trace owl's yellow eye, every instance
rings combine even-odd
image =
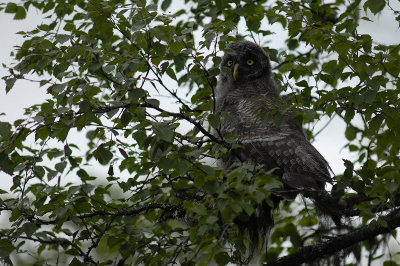
[[[248,65],[250,66],[254,64],[254,61],[252,59],[248,59],[247,62]]]
[[[232,66],[233,63],[230,59],[227,63],[227,66]]]

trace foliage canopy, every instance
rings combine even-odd
[[[393,10],[389,1],[379,0],[332,1],[310,0],[283,1],[169,0],[148,2],[141,0],[45,0],[26,0],[19,4],[13,3],[1,4],[0,10],[14,15],[14,19],[25,19],[27,10],[35,9],[47,16],[45,23],[20,33],[26,40],[14,52],[15,65],[9,66],[9,76],[3,77],[7,93],[19,79],[36,80],[49,96],[39,104],[26,109],[26,116],[12,123],[0,122],[0,169],[12,177],[13,184],[9,191],[1,190],[0,211],[9,214],[10,226],[0,230],[0,255],[3,261],[10,264],[28,249],[36,264],[62,262],[72,265],[141,264],[167,264],[196,265],[237,263],[247,254],[248,240],[232,221],[241,213],[252,214],[256,205],[264,201],[269,202],[270,189],[281,184],[258,166],[242,162],[227,170],[220,168],[214,161],[225,157],[237,147],[234,136],[223,139],[211,132],[219,127],[219,118],[213,113],[213,102],[222,51],[228,42],[244,38],[260,43],[269,54],[274,66],[275,76],[299,122],[308,125],[307,136],[313,138],[312,126],[324,117],[341,119],[348,125],[344,134],[348,141],[346,148],[358,155],[354,161],[345,160],[346,171],[337,176],[331,195],[346,202],[346,214],[356,228],[345,233],[320,223],[312,206],[286,201],[275,214],[276,223],[266,250],[255,260],[273,265],[311,261],[339,251],[351,262],[359,261],[367,253],[372,261],[380,254],[389,233],[396,237],[396,228],[400,226],[399,197],[400,173],[400,112],[399,99],[400,45],[387,45],[357,31],[360,20],[369,20],[365,13],[379,14],[385,8],[391,10],[399,23],[399,11]],[[267,42],[280,32],[271,32],[269,24],[280,24],[288,36],[280,49],[268,47]],[[281,119],[278,114],[267,114],[267,119]]]

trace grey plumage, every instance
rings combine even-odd
[[[273,201],[277,204],[281,199],[293,199],[299,193],[311,198],[322,212],[329,214],[336,223],[340,223],[340,213],[332,206],[332,202],[324,186],[332,181],[329,166],[327,162],[305,137],[301,128],[294,122],[292,112],[281,108],[283,102],[276,84],[273,79],[269,58],[262,48],[248,40],[229,44],[221,63],[221,71],[216,92],[216,110],[221,118],[220,132],[224,136],[231,134],[235,135],[242,146],[240,159],[257,163],[268,170],[278,168],[274,173],[278,175],[284,185],[284,191],[274,191]],[[248,219],[238,219],[237,223],[243,230],[247,230],[255,248],[258,244],[259,235],[263,238],[273,223],[271,216],[271,209],[266,203],[258,207],[263,209]],[[263,122],[261,116],[274,111],[280,112],[283,116],[282,122],[278,125],[271,121]],[[237,158],[237,151],[224,165],[228,168]]]

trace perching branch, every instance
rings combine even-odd
[[[274,261],[263,264],[266,266],[296,265],[306,262],[311,262],[318,258],[333,254],[339,251],[347,248],[362,241],[370,239],[379,235],[389,233],[400,226],[400,210],[399,208],[385,216],[380,217],[377,224],[371,225],[367,225],[348,233],[341,235],[323,243],[318,243],[314,245],[303,247],[298,251],[287,256],[281,257]]]

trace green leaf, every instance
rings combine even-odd
[[[0,122],[0,141],[3,140],[4,140],[8,139],[11,135],[12,134],[11,129],[11,125],[9,123],[5,122]]]
[[[89,176],[87,172],[85,170],[81,169],[80,168],[77,172],[77,175],[81,178],[85,178]]]
[[[174,80],[178,80],[177,79],[176,75],[172,68],[168,68],[167,70],[166,68],[166,72],[168,76]]]
[[[49,181],[53,179],[53,178],[57,176],[58,172],[56,171],[48,170],[47,179]]]
[[[150,104],[152,106],[159,107],[160,105],[160,101],[156,99],[146,99],[146,102]]]
[[[213,114],[210,114],[208,117],[208,121],[213,128],[218,129],[220,125],[220,118],[217,116]]]
[[[66,31],[71,31],[75,29],[75,28],[74,24],[70,23],[66,23],[66,24],[63,29]]]
[[[207,215],[208,213],[208,212],[205,206],[200,204],[196,205],[193,209],[193,211],[201,215]]]
[[[0,152],[0,170],[5,172],[6,173],[10,175],[12,175],[14,171],[14,169],[16,165],[11,159],[10,161],[8,154],[7,154],[4,152]]]
[[[0,239],[0,257],[3,258],[8,257],[15,249],[15,247],[10,243],[8,239],[4,238]]]
[[[19,7],[18,5],[17,10],[14,17],[15,20],[21,20],[26,18],[26,11],[24,7],[20,6]]]
[[[399,266],[400,264],[397,262],[393,260],[386,260],[384,261],[382,266]]]
[[[93,154],[98,161],[102,164],[104,165],[109,163],[109,161],[113,158],[113,154],[107,149],[103,146],[105,145],[100,145],[93,153]]]
[[[364,9],[366,10],[367,6],[370,9],[373,14],[376,14],[383,10],[386,4],[386,1],[384,0],[367,0],[364,5]]]
[[[337,107],[336,104],[332,103],[333,104],[328,104],[326,107],[326,112],[329,117],[331,117],[334,112],[335,112]]]
[[[69,266],[84,266],[88,264],[82,262],[78,259],[77,259],[75,256],[69,264]]]
[[[305,80],[301,80],[301,81],[296,83],[297,86],[302,87],[309,87],[308,82]]]
[[[144,131],[140,130],[137,131],[132,134],[133,137],[139,145],[140,146],[142,147],[145,143],[145,141],[147,137],[146,133]]]
[[[59,208],[56,211],[56,213],[57,217],[62,218],[66,215],[68,210],[69,210],[69,207],[67,206],[63,206]]]
[[[254,212],[255,210],[253,206],[247,204],[243,204],[242,207],[248,216],[251,216]]]
[[[27,237],[31,237],[33,234],[37,229],[37,228],[36,224],[29,222],[27,223],[26,223],[22,226],[21,230],[25,233]]]
[[[166,11],[171,4],[172,1],[170,0],[164,0],[161,5],[161,9],[164,11]]]
[[[132,119],[132,115],[130,111],[128,110],[130,109],[125,109],[125,110],[121,116],[120,120],[122,125],[125,127],[126,126],[130,123]]]
[[[217,222],[218,221],[218,217],[214,216],[209,216],[208,218],[207,216],[206,223],[209,224],[213,224]]]
[[[215,193],[219,186],[219,185],[215,180],[211,180],[206,182],[205,182],[204,186],[203,184],[204,191],[210,194],[211,194]]]
[[[125,159],[129,157],[129,156],[124,149],[120,148],[117,150],[119,150],[121,154]]]
[[[55,170],[56,168],[57,172],[62,173],[66,167],[67,166],[67,162],[65,161],[58,163],[55,165]]]
[[[354,118],[355,114],[355,113],[354,109],[346,109],[345,113],[344,120],[346,123],[350,123],[353,118]]]
[[[62,44],[69,40],[70,40],[71,36],[70,35],[62,34],[57,34],[56,36],[56,40],[57,42]]]
[[[214,176],[215,174],[215,169],[213,167],[206,165],[201,165],[201,169],[209,176]]]
[[[171,126],[172,125],[170,125],[163,123],[159,123],[154,125],[155,132],[158,137],[163,140],[169,142],[171,142],[174,136],[174,132]]]
[[[114,170],[113,165],[110,165],[107,173],[109,176],[114,176]]]
[[[129,98],[135,103],[139,101],[140,99],[146,95],[146,93],[143,89],[137,88],[130,90],[129,94]]]
[[[11,90],[14,85],[16,81],[16,78],[10,78],[5,80],[6,84],[6,93],[7,93]]]
[[[221,266],[226,265],[231,262],[232,262],[227,252],[221,252],[215,255],[215,260],[219,266],[220,264]]]
[[[345,135],[348,140],[350,140],[350,141],[355,139],[357,135],[356,134],[357,132],[352,126],[348,126],[345,131]]]
[[[49,31],[50,29],[49,25],[45,24],[42,24],[38,26],[38,30],[39,29],[43,31]]]
[[[375,99],[376,95],[376,91],[374,90],[367,90],[362,96],[362,97],[364,101],[364,102],[368,103],[372,103]]]
[[[78,111],[82,112],[86,112],[90,110],[91,106],[91,105],[90,101],[86,100],[84,100],[80,102],[79,105],[80,110]]]
[[[170,44],[170,48],[169,48],[172,53],[176,55],[178,55],[185,46],[184,45],[181,41],[176,41],[178,42],[174,42]]]
[[[7,4],[7,5],[5,9],[5,13],[16,13],[18,8],[17,4],[10,2],[8,3]]]
[[[377,115],[370,120],[368,124],[369,126],[367,130],[367,132],[370,132],[370,134],[375,134],[380,128],[384,119],[385,118],[381,115]]]
[[[235,213],[238,214],[241,212],[242,212],[242,207],[237,203],[231,203],[230,206]]]

